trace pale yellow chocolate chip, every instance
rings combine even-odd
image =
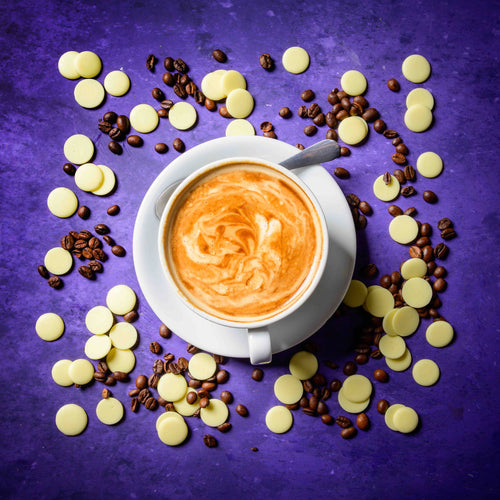
[[[77,165],[81,165],[90,161],[94,154],[94,144],[88,137],[82,134],[76,134],[71,136],[65,141],[64,148],[64,155],[68,161]]]
[[[156,428],[157,432],[159,431],[159,427],[161,423],[165,420],[169,418],[173,418],[178,420],[180,421],[184,421],[183,417],[178,413],[175,411],[166,411],[159,416],[156,421]]]
[[[136,328],[132,324],[124,322],[119,322],[114,325],[109,332],[109,337],[113,346],[119,349],[132,349],[137,343],[138,338],[138,334]]]
[[[75,70],[84,78],[93,78],[99,74],[102,68],[102,64],[100,58],[94,52],[88,51],[81,52],[75,57],[74,62]]]
[[[77,103],[84,108],[91,109],[98,107],[103,101],[105,97],[105,90],[101,83],[93,79],[84,79],[77,83],[74,90],[74,97]]]
[[[228,407],[224,402],[218,399],[212,398],[208,406],[200,409],[200,417],[203,422],[207,425],[211,427],[217,427],[225,423],[229,415]]]
[[[190,104],[186,102],[178,102],[173,105],[169,112],[168,118],[171,125],[175,128],[179,130],[187,130],[191,128],[196,122],[197,118],[197,112],[195,108]]]
[[[70,436],[78,435],[84,431],[88,422],[88,418],[84,409],[78,405],[74,404],[66,404],[58,410],[55,420],[58,430],[64,434]]]
[[[411,258],[404,262],[401,266],[401,276],[406,280],[416,277],[423,278],[427,273],[428,268],[426,263],[423,259],[417,258]]]
[[[353,279],[350,284],[346,294],[344,297],[343,302],[346,305],[353,308],[358,307],[364,304],[368,292],[365,284],[358,280]]]
[[[93,380],[94,370],[92,363],[85,359],[77,359],[71,363],[71,364],[68,368],[68,374],[71,379],[73,383],[80,385],[84,385],[88,383]]]
[[[426,339],[431,346],[440,348],[448,345],[452,341],[454,333],[453,328],[447,321],[441,320],[433,322],[429,325],[426,331]]]
[[[405,302],[409,305],[417,309],[427,306],[430,302],[432,298],[432,288],[430,284],[422,278],[414,277],[416,278],[411,278],[404,283],[402,289],[402,295]]]
[[[193,404],[187,403],[186,397],[188,393],[193,393],[197,394],[196,390],[192,388],[188,388],[186,393],[183,397],[178,400],[173,402],[174,407],[176,412],[181,415],[186,416],[192,416],[200,406],[199,404],[199,400],[198,396],[196,400]],[[165,412],[168,413],[170,412]]]
[[[157,128],[159,122],[159,118],[157,113],[155,109],[151,106],[147,104],[137,104],[131,111],[129,117],[130,123],[133,128],[137,131],[141,133],[149,133],[153,131]]]
[[[406,344],[403,338],[399,336],[383,335],[379,342],[379,349],[381,353],[385,356],[389,358],[395,359],[399,358],[404,355],[406,348]]]
[[[360,72],[356,70],[349,70],[342,75],[340,83],[342,88],[345,92],[351,96],[357,96],[363,94],[366,90],[367,86],[367,82],[365,76]]]
[[[245,118],[250,115],[254,107],[254,100],[251,94],[247,90],[243,89],[236,89],[231,91],[228,95],[226,99],[226,106],[227,110],[232,117],[237,118]]]
[[[394,371],[399,372],[405,371],[411,365],[412,361],[412,357],[410,352],[407,347],[404,353],[400,358],[392,359],[385,356],[385,361],[388,367]]]
[[[375,181],[373,185],[373,191],[376,197],[382,201],[391,201],[398,197],[400,193],[400,183],[395,177],[391,175],[391,180],[389,184],[385,184],[383,175],[380,175]]]
[[[63,187],[58,187],[51,191],[47,199],[47,206],[52,214],[60,218],[67,218],[72,216],[76,211],[78,207],[78,200],[74,192],[67,188]]]
[[[443,162],[440,156],[433,152],[423,152],[418,158],[416,163],[417,169],[422,176],[429,178],[434,178],[440,175],[443,169]]]
[[[369,288],[368,293],[364,305],[365,309],[371,314],[376,317],[382,318],[390,311],[394,308],[394,298],[389,290],[377,285]]]
[[[133,369],[135,365],[135,355],[131,350],[127,349],[120,349],[113,347],[109,352],[106,358],[106,362],[111,372],[120,371],[126,373],[130,373]]]
[[[222,78],[226,71],[227,70],[217,70],[204,76],[201,83],[201,89],[204,95],[208,98],[214,101],[218,101],[223,99],[228,94],[225,94],[222,85]]]
[[[372,393],[372,385],[369,379],[365,376],[358,374],[347,377],[342,386],[343,396],[349,401],[353,403],[362,403],[369,399]]]
[[[80,166],[77,170],[74,177],[75,183],[81,190],[89,192],[95,190],[99,189],[103,183],[104,177],[102,170],[93,163],[87,163]]]
[[[292,427],[293,421],[293,416],[289,409],[283,406],[278,405],[269,409],[266,415],[265,420],[267,428],[272,432],[277,434],[281,434],[286,432]]]
[[[229,70],[221,75],[221,84],[224,95],[227,96],[232,90],[239,89],[247,89],[246,81],[242,74],[235,70]]]
[[[341,121],[338,127],[338,133],[340,140],[349,145],[356,145],[364,140],[368,132],[368,127],[366,121],[362,118],[358,116],[350,116]]]
[[[434,99],[431,93],[427,90],[423,88],[415,88],[407,95],[406,102],[407,109],[416,104],[421,104],[427,107],[432,110],[434,106]]]
[[[397,431],[404,433],[411,433],[417,428],[419,420],[418,414],[413,409],[409,407],[404,406],[401,408],[397,408],[394,412],[392,418],[392,422]]]
[[[281,403],[288,404],[293,404],[300,400],[302,396],[303,392],[303,387],[301,381],[296,377],[292,375],[286,374],[281,376],[275,381],[274,388],[274,393],[276,397]]]
[[[385,333],[392,336],[398,335],[396,331],[395,331],[393,327],[392,322],[394,316],[398,310],[399,309],[393,309],[391,310],[385,314],[384,319],[383,317],[382,327]]]
[[[409,55],[403,62],[402,67],[402,72],[405,78],[411,82],[416,83],[421,83],[428,79],[430,75],[431,71],[430,64],[426,58],[422,56],[417,54]]]
[[[101,400],[97,405],[96,410],[96,415],[99,420],[104,424],[109,425],[114,425],[118,423],[123,417],[124,413],[124,409],[122,403],[117,399],[113,397],[109,397]]]
[[[389,233],[392,239],[397,242],[401,244],[408,244],[415,240],[418,234],[419,230],[417,222],[411,217],[407,215],[399,215],[392,219],[389,225]]]
[[[300,380],[306,380],[312,378],[316,373],[318,369],[318,361],[315,355],[307,351],[299,351],[292,356],[289,363],[289,370],[292,375]]]
[[[85,344],[84,349],[85,354],[89,359],[96,360],[100,360],[106,357],[112,347],[112,343],[108,335],[93,335],[88,338]]]
[[[38,336],[42,339],[46,341],[52,341],[56,340],[61,337],[64,331],[65,327],[63,319],[55,313],[50,312],[41,315],[37,320],[35,326],[35,330]]]
[[[198,380],[205,380],[213,376],[215,373],[217,366],[213,356],[207,353],[195,353],[189,361],[188,366],[189,373],[193,376],[192,377]]]
[[[364,411],[368,406],[370,402],[370,397],[365,401],[359,403],[355,403],[350,401],[346,398],[342,387],[338,393],[338,400],[339,404],[343,410],[349,413],[360,413]]]
[[[75,51],[68,51],[60,56],[58,63],[58,69],[61,75],[66,78],[72,80],[80,78],[81,75],[78,72],[75,67],[75,63],[74,62],[76,57],[79,53]]]
[[[73,361],[67,359],[63,359],[56,362],[53,366],[51,372],[52,377],[55,383],[61,386],[67,387],[73,385],[73,382],[68,372],[69,368]]]
[[[175,418],[166,418],[159,424],[158,429],[158,435],[160,440],[165,444],[172,446],[177,446],[184,442],[188,435],[188,429],[187,425],[181,416],[182,420]]]
[[[130,80],[127,74],[122,71],[116,70],[107,74],[104,80],[104,87],[107,92],[112,95],[117,97],[122,96],[126,94],[130,88]]]
[[[44,259],[44,264],[48,271],[53,274],[58,275],[63,275],[70,271],[72,267],[73,263],[73,258],[70,252],[66,250],[61,247],[54,247],[47,252]]]
[[[101,185],[98,189],[91,191],[93,195],[94,194],[100,196],[105,196],[112,192],[115,187],[116,183],[116,178],[114,172],[108,167],[104,165],[96,165],[101,171],[103,175],[103,181]]]
[[[417,311],[413,307],[405,306],[396,310],[397,311],[394,315],[392,320],[392,324],[393,328],[397,335],[404,337],[408,336],[414,333],[418,328],[420,321],[420,317]]]
[[[244,119],[234,119],[227,125],[225,133],[226,136],[232,136],[247,135],[251,136],[255,135],[255,130],[252,124],[248,121]]]
[[[107,292],[106,303],[108,308],[115,314],[122,316],[133,310],[136,304],[136,296],[134,291],[126,285],[121,284],[113,287]]]
[[[435,384],[438,380],[440,376],[440,371],[438,365],[433,361],[429,359],[421,359],[414,364],[412,371],[412,375],[414,379],[419,385],[424,386],[431,386]]]
[[[158,383],[157,389],[159,394],[164,400],[174,402],[172,401],[177,401],[183,397],[186,393],[187,388],[187,384],[186,380],[182,374],[165,373],[160,379]]]
[[[295,74],[299,74],[303,72],[308,68],[310,61],[309,55],[306,50],[298,46],[294,46],[287,49],[284,53],[282,57],[282,63],[285,70],[291,73]]]
[[[114,322],[114,318],[110,310],[107,307],[99,305],[101,306],[96,306],[89,310],[86,315],[85,321],[87,329],[94,335],[100,335],[108,333],[112,326]]]
[[[404,122],[408,129],[414,132],[422,132],[428,129],[432,123],[433,117],[431,110],[425,106],[421,104],[415,104],[408,109],[405,113],[404,118]]]
[[[404,405],[400,404],[394,404],[390,406],[389,407],[384,415],[384,419],[386,424],[391,430],[396,431],[397,431],[397,429],[394,423],[393,419],[396,412],[398,410],[405,407]]]

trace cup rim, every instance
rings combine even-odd
[[[273,161],[249,156],[236,156],[213,161],[197,169],[185,178],[176,188],[166,203],[160,219],[157,241],[157,250],[159,254],[162,271],[182,302],[194,312],[207,320],[223,326],[248,330],[265,327],[279,321],[294,312],[306,302],[313,292],[321,279],[327,262],[329,247],[329,238],[325,215],[321,206],[311,190],[302,179],[290,170]],[[243,321],[233,321],[217,317],[199,308],[191,302],[179,288],[169,270],[163,243],[165,234],[167,217],[179,196],[184,192],[185,188],[209,171],[234,163],[241,163],[244,162],[260,164],[276,170],[297,184],[309,198],[317,213],[322,233],[322,252],[316,271],[307,288],[298,299],[287,308],[274,316],[256,321],[247,322]]]

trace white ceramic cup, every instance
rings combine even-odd
[[[314,291],[322,276],[328,258],[328,233],[325,218],[320,205],[307,185],[296,175],[291,171],[271,161],[248,157],[232,157],[210,163],[198,169],[181,182],[172,194],[165,207],[160,220],[158,239],[158,250],[163,271],[169,281],[184,304],[201,317],[224,326],[246,330],[248,334],[250,360],[252,364],[260,364],[269,363],[272,358],[271,337],[269,326],[291,314],[302,306]],[[266,167],[279,172],[299,187],[308,197],[318,217],[322,237],[320,261],[315,262],[316,272],[309,276],[305,283],[297,292],[298,298],[291,302],[290,306],[273,316],[262,320],[251,322],[233,321],[222,319],[210,314],[194,305],[179,288],[170,271],[167,261],[165,249],[165,232],[170,218],[177,210],[176,202],[181,195],[201,178],[214,170],[224,166],[239,163],[248,163]]]

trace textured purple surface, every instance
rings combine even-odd
[[[111,4],[88,2],[24,1],[2,5],[0,115],[2,120],[1,193],[1,330],[0,495],[4,498],[137,498],[156,497],[289,498],[336,497],[373,498],[489,498],[498,495],[498,284],[498,104],[499,2],[366,2],[216,2],[143,2]],[[189,420],[191,438],[179,449],[165,447],[156,436],[154,424],[159,412],[128,413],[117,427],[105,427],[94,415],[102,387],[97,383],[84,390],[56,386],[49,375],[56,359],[82,357],[86,331],[83,318],[90,307],[104,302],[107,289],[124,281],[138,291],[140,319],[136,324],[141,337],[134,374],[149,373],[155,356],[148,350],[149,341],[158,340],[159,321],[142,298],[132,265],[132,228],[143,194],[164,166],[179,154],[172,149],[162,157],[153,151],[154,143],[182,137],[188,147],[224,135],[225,120],[202,109],[196,129],[179,134],[164,120],[139,151],[127,148],[121,157],[112,156],[95,124],[108,108],[125,114],[138,102],[154,104],[150,89],[161,84],[162,60],[168,55],[183,58],[191,68],[190,74],[198,84],[205,73],[222,67],[210,57],[213,48],[225,49],[230,61],[223,67],[239,69],[246,77],[257,106],[250,118],[257,130],[264,119],[274,123],[280,140],[307,145],[324,136],[304,137],[299,117],[284,121],[277,116],[280,106],[299,107],[301,90],[312,88],[325,108],[327,93],[338,84],[344,70],[360,69],[369,80],[368,101],[380,109],[388,125],[402,132],[414,163],[419,153],[430,149],[442,155],[446,169],[437,180],[419,178],[415,186],[419,193],[432,188],[440,198],[433,207],[418,197],[397,201],[402,207],[417,206],[419,220],[435,224],[444,215],[454,220],[459,237],[450,243],[448,290],[443,294],[442,314],[455,326],[456,338],[452,345],[440,351],[424,342],[425,324],[407,341],[414,358],[430,357],[441,366],[442,377],[433,388],[417,387],[409,372],[391,374],[390,384],[375,384],[374,402],[381,398],[415,407],[423,425],[413,436],[390,432],[372,404],[368,411],[373,427],[350,442],[340,439],[339,430],[296,411],[293,430],[283,436],[273,435],[264,426],[265,411],[276,403],[272,388],[274,379],[286,371],[290,353],[277,356],[259,384],[250,379],[252,368],[246,360],[230,360],[226,366],[232,377],[226,386],[251,412],[244,420],[231,408],[232,431],[227,434],[210,431],[198,420]],[[390,142],[372,131],[368,143],[337,163],[351,170],[351,179],[338,182],[345,193],[354,192],[375,208],[365,232],[358,232],[358,267],[374,261],[383,273],[393,271],[409,254],[387,236],[387,205],[373,198],[370,186],[376,176],[393,167]],[[73,187],[73,180],[62,172],[62,143],[72,133],[87,133],[97,145],[96,162],[107,164],[118,174],[119,187],[108,200],[78,192],[80,202],[93,210],[89,221],[57,219],[46,210],[46,196],[55,186]],[[129,251],[123,260],[112,256],[96,282],[87,282],[75,272],[66,277],[64,290],[51,290],[35,270],[46,252],[70,229],[90,228],[101,221],[110,224],[113,237]],[[132,88],[124,98],[109,97],[101,110],[80,109],[72,97],[74,82],[63,79],[57,71],[57,58],[67,50],[94,50],[103,60],[103,74],[121,67],[132,79]],[[422,53],[432,63],[433,75],[424,85],[436,98],[434,127],[422,134],[410,133],[404,126],[405,95],[414,87],[401,76],[401,62],[410,53]],[[312,338],[321,346],[320,359],[333,359],[341,365],[353,358],[347,347],[360,318],[355,314],[332,320]],[[67,439],[53,424],[57,408],[70,401],[84,406],[89,416],[89,426],[81,436]],[[58,312],[66,321],[66,333],[56,343],[45,343],[33,332],[37,316],[48,311]],[[311,54],[311,67],[298,77],[285,72],[279,61],[285,48],[300,44]],[[275,72],[267,73],[257,64],[260,53],[269,52],[278,63]],[[185,354],[185,343],[175,336],[161,345],[178,356]],[[128,409],[129,383],[111,389]],[[209,431],[220,440],[218,449],[207,449],[201,439]],[[147,71],[144,61],[151,52],[161,59],[154,74]],[[401,82],[402,92],[391,94],[384,83],[393,76]],[[385,362],[372,360],[358,371],[368,375]],[[123,208],[115,219],[106,215],[106,208],[117,202]],[[328,402],[333,416],[341,413],[334,397]],[[322,371],[330,380],[338,373],[323,367]]]

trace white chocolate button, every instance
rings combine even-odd
[[[101,83],[93,79],[84,79],[77,83],[74,90],[74,96],[77,103],[84,108],[91,109],[98,107],[103,102],[105,95],[105,90]]]
[[[120,284],[113,287],[107,292],[106,302],[107,306],[114,314],[122,316],[133,310],[136,304],[136,296],[134,291],[127,285]]]
[[[171,107],[168,117],[171,125],[175,128],[179,130],[187,130],[191,128],[196,122],[197,118],[197,112],[195,108],[190,104],[186,102],[178,102]]]
[[[53,274],[58,275],[63,275],[70,271],[72,267],[73,263],[73,258],[70,252],[66,250],[61,247],[54,247],[47,252],[44,259],[44,264],[48,271]]]
[[[38,336],[42,339],[46,341],[52,341],[56,340],[61,337],[64,331],[65,327],[63,319],[58,315],[54,313],[49,312],[41,315],[36,321],[35,330]]]
[[[342,302],[349,307],[355,308],[360,306],[364,304],[368,292],[365,284],[358,280],[353,279],[350,284],[346,294]]]
[[[87,163],[80,166],[77,170],[74,177],[75,183],[81,190],[89,192],[98,189],[102,184],[104,180],[104,176],[102,170],[93,163]]]
[[[66,78],[72,80],[80,78],[80,74],[76,70],[74,62],[76,57],[79,53],[75,51],[68,51],[60,56],[58,63],[58,69],[61,75]]]
[[[404,119],[405,124],[410,131],[417,132],[422,132],[428,129],[432,123],[433,117],[432,112],[425,105],[417,104],[412,106],[405,112]]]
[[[364,140],[368,132],[368,127],[365,120],[358,116],[350,116],[341,121],[338,127],[338,133],[340,140],[347,144],[351,145],[355,145],[359,143]]]
[[[129,118],[131,126],[137,131],[143,133],[149,133],[156,129],[159,122],[159,118],[157,113],[155,109],[151,106],[147,104],[138,104],[131,110]]]
[[[400,404],[394,404],[390,406],[389,407],[384,416],[385,422],[388,427],[393,431],[397,431],[397,429],[395,425],[393,419],[396,412],[398,410],[405,407],[404,405]]]
[[[196,390],[192,388],[188,388],[186,394],[182,398],[177,401],[174,401],[173,404],[175,409],[178,414],[185,416],[192,416],[200,406],[199,404],[199,400],[198,396],[196,400],[193,404],[189,404],[186,399],[187,393],[193,393],[197,394]],[[170,412],[165,412],[168,413]]]
[[[417,309],[427,306],[430,302],[432,298],[432,287],[427,281],[422,278],[411,278],[404,283],[402,289],[402,295],[405,302],[409,305]]]
[[[237,118],[245,118],[250,115],[254,107],[254,100],[251,94],[247,90],[243,89],[235,89],[230,92],[227,96],[226,101],[226,106],[227,110],[232,117]]]
[[[68,368],[68,374],[71,379],[73,383],[80,385],[84,385],[89,383],[93,378],[94,372],[94,368],[92,364],[88,360],[84,359],[77,359],[71,363],[71,364]]]
[[[399,336],[384,335],[380,340],[379,345],[379,349],[381,353],[385,356],[389,358],[395,359],[399,358],[405,354],[406,348],[406,344],[403,338]]]
[[[418,258],[411,258],[404,262],[401,267],[401,276],[406,280],[414,277],[418,277],[423,278],[427,273],[427,266],[426,262],[422,259]]]
[[[275,381],[274,388],[274,393],[277,399],[281,402],[285,404],[293,404],[300,400],[302,396],[303,392],[303,387],[301,381],[296,377],[292,375],[286,374],[281,376]]]
[[[252,124],[248,121],[244,119],[234,119],[227,125],[225,133],[226,136],[232,136],[247,135],[251,136],[255,135],[255,130]]]
[[[106,335],[93,335],[89,337],[85,344],[84,350],[85,354],[89,359],[96,360],[100,360],[106,357],[112,347],[111,339]]]
[[[63,359],[56,362],[53,366],[51,372],[52,377],[55,383],[61,386],[67,387],[74,384],[68,372],[69,368],[73,361],[67,359]]]
[[[100,58],[94,52],[88,51],[83,51],[76,56],[74,60],[75,70],[84,78],[93,78],[99,74],[102,68],[102,64]]]
[[[289,370],[292,375],[300,380],[306,380],[312,378],[316,373],[318,369],[318,361],[315,355],[307,351],[299,351],[293,355],[289,363]]]
[[[103,423],[107,425],[114,425],[118,423],[123,417],[124,413],[124,409],[122,403],[117,399],[113,397],[108,397],[110,398],[103,399],[97,404],[96,411],[97,418]]]
[[[64,434],[70,436],[74,436],[83,432],[87,426],[88,420],[87,414],[83,408],[75,404],[66,404],[58,410],[55,420],[58,430]]]
[[[393,327],[392,322],[394,316],[398,310],[399,309],[393,309],[391,310],[385,314],[384,319],[383,317],[382,327],[385,333],[392,336],[398,335],[396,331],[395,331]]]
[[[434,322],[429,325],[426,331],[426,339],[431,346],[440,348],[448,345],[452,341],[454,333],[453,328],[447,321],[440,320]]]
[[[299,74],[303,72],[308,68],[310,61],[309,55],[306,50],[300,47],[295,46],[287,49],[284,53],[282,57],[282,63],[285,70],[291,73],[295,74]]]
[[[94,154],[94,145],[88,137],[82,134],[76,134],[71,136],[65,141],[64,148],[64,155],[69,162],[79,165],[89,162],[92,158]]]
[[[96,165],[101,171],[103,175],[103,181],[101,185],[98,189],[91,191],[93,195],[94,194],[100,196],[105,196],[112,192],[115,187],[116,183],[116,178],[114,172],[108,167],[104,165]]]
[[[365,401],[370,398],[372,391],[372,385],[369,379],[363,375],[355,374],[347,377],[342,386],[343,396],[348,400],[353,403],[361,403]]]
[[[408,306],[404,306],[404,307],[397,309],[392,321],[393,328],[397,335],[404,337],[408,336],[414,333],[418,328],[420,322],[420,318],[417,311],[412,307]]]
[[[416,163],[417,169],[422,176],[429,178],[434,178],[440,175],[443,169],[443,162],[440,156],[433,152],[423,152],[418,158]]]
[[[400,186],[399,182],[395,177],[391,175],[391,181],[387,186],[384,181],[383,175],[380,175],[375,181],[373,185],[373,191],[376,197],[382,201],[391,201],[398,197],[400,193]]]
[[[370,397],[365,401],[359,403],[355,403],[350,401],[346,398],[342,387],[338,393],[338,400],[339,404],[343,410],[349,413],[360,413],[364,411],[368,406],[370,402]]]
[[[394,412],[392,419],[392,423],[396,430],[403,433],[410,433],[414,431],[418,425],[419,419],[418,415],[413,409],[409,407],[404,406],[401,408],[397,408]]]
[[[175,446],[179,445],[184,442],[188,435],[188,429],[187,425],[181,416],[182,420],[175,418],[166,418],[159,424],[158,429],[158,435],[160,440],[165,444],[171,446]]]
[[[416,221],[411,217],[407,215],[399,215],[392,219],[389,225],[389,233],[392,239],[397,242],[401,244],[408,244],[412,242],[417,237],[419,229]]]
[[[209,405],[205,408],[201,408],[200,413],[201,420],[207,425],[211,427],[217,427],[225,423],[228,417],[229,413],[227,405],[221,400],[212,398]]]
[[[402,72],[405,78],[411,82],[416,83],[421,83],[428,79],[430,75],[431,69],[430,65],[427,59],[420,55],[415,54],[409,56],[403,61],[402,68]]]
[[[74,192],[67,188],[63,187],[58,187],[51,191],[47,199],[47,206],[52,214],[60,218],[67,218],[72,216],[76,211],[78,207],[78,200]]]
[[[438,365],[433,361],[429,359],[421,359],[414,364],[412,371],[412,375],[414,379],[419,385],[424,386],[430,386],[435,384],[438,380],[440,376],[440,371]]]
[[[186,380],[182,374],[165,373],[160,379],[158,383],[157,389],[160,396],[165,400],[171,402],[180,400],[181,398],[185,396],[187,388],[187,384]]]
[[[128,91],[130,87],[130,80],[127,74],[122,71],[116,70],[107,74],[104,80],[104,87],[107,92],[112,95],[117,97],[125,95]]]
[[[132,349],[137,343],[138,338],[138,334],[136,328],[132,324],[124,322],[120,322],[113,325],[109,333],[109,337],[113,346],[119,349]]]
[[[118,349],[113,347],[110,351],[106,357],[106,362],[110,371],[121,371],[125,373],[130,373],[133,369],[135,365],[135,355],[131,350],[127,349]]]
[[[367,86],[367,82],[365,76],[360,72],[356,70],[349,70],[342,75],[340,83],[342,88],[345,92],[351,96],[357,96],[363,94],[366,90]]]
[[[201,83],[201,89],[204,95],[208,98],[214,101],[218,101],[224,98],[228,94],[225,94],[222,85],[222,77],[226,72],[226,70],[217,70],[204,76]]]
[[[394,308],[394,298],[389,290],[377,285],[369,288],[364,305],[365,309],[371,314],[376,317],[382,318],[390,311]]]
[[[107,307],[103,306],[95,306],[87,312],[85,320],[86,326],[91,333],[95,335],[100,335],[108,333],[112,326],[114,322],[114,318],[111,312]]]
[[[214,359],[210,354],[204,353],[195,353],[189,361],[188,366],[189,373],[193,376],[192,377],[198,380],[206,380],[214,375],[217,367],[216,363]]]
[[[421,104],[427,107],[432,110],[434,106],[434,99],[431,93],[427,90],[423,88],[415,88],[407,95],[406,102],[407,109],[416,104]]]
[[[222,90],[225,96],[229,95],[232,90],[239,89],[247,89],[246,81],[242,74],[235,70],[229,70],[221,75],[221,82]]]
[[[407,347],[404,353],[400,358],[393,359],[385,357],[385,361],[388,367],[394,371],[399,372],[405,371],[412,363],[412,358],[411,353]]]
[[[293,416],[289,409],[283,406],[278,405],[269,409],[266,415],[265,419],[266,425],[270,431],[277,434],[281,434],[286,432],[292,427],[293,421]]]
[[[180,421],[184,421],[183,417],[178,413],[175,411],[167,411],[163,413],[157,418],[156,425],[156,429],[158,433],[159,429],[159,425],[165,420],[169,418],[173,418],[178,420]]]

